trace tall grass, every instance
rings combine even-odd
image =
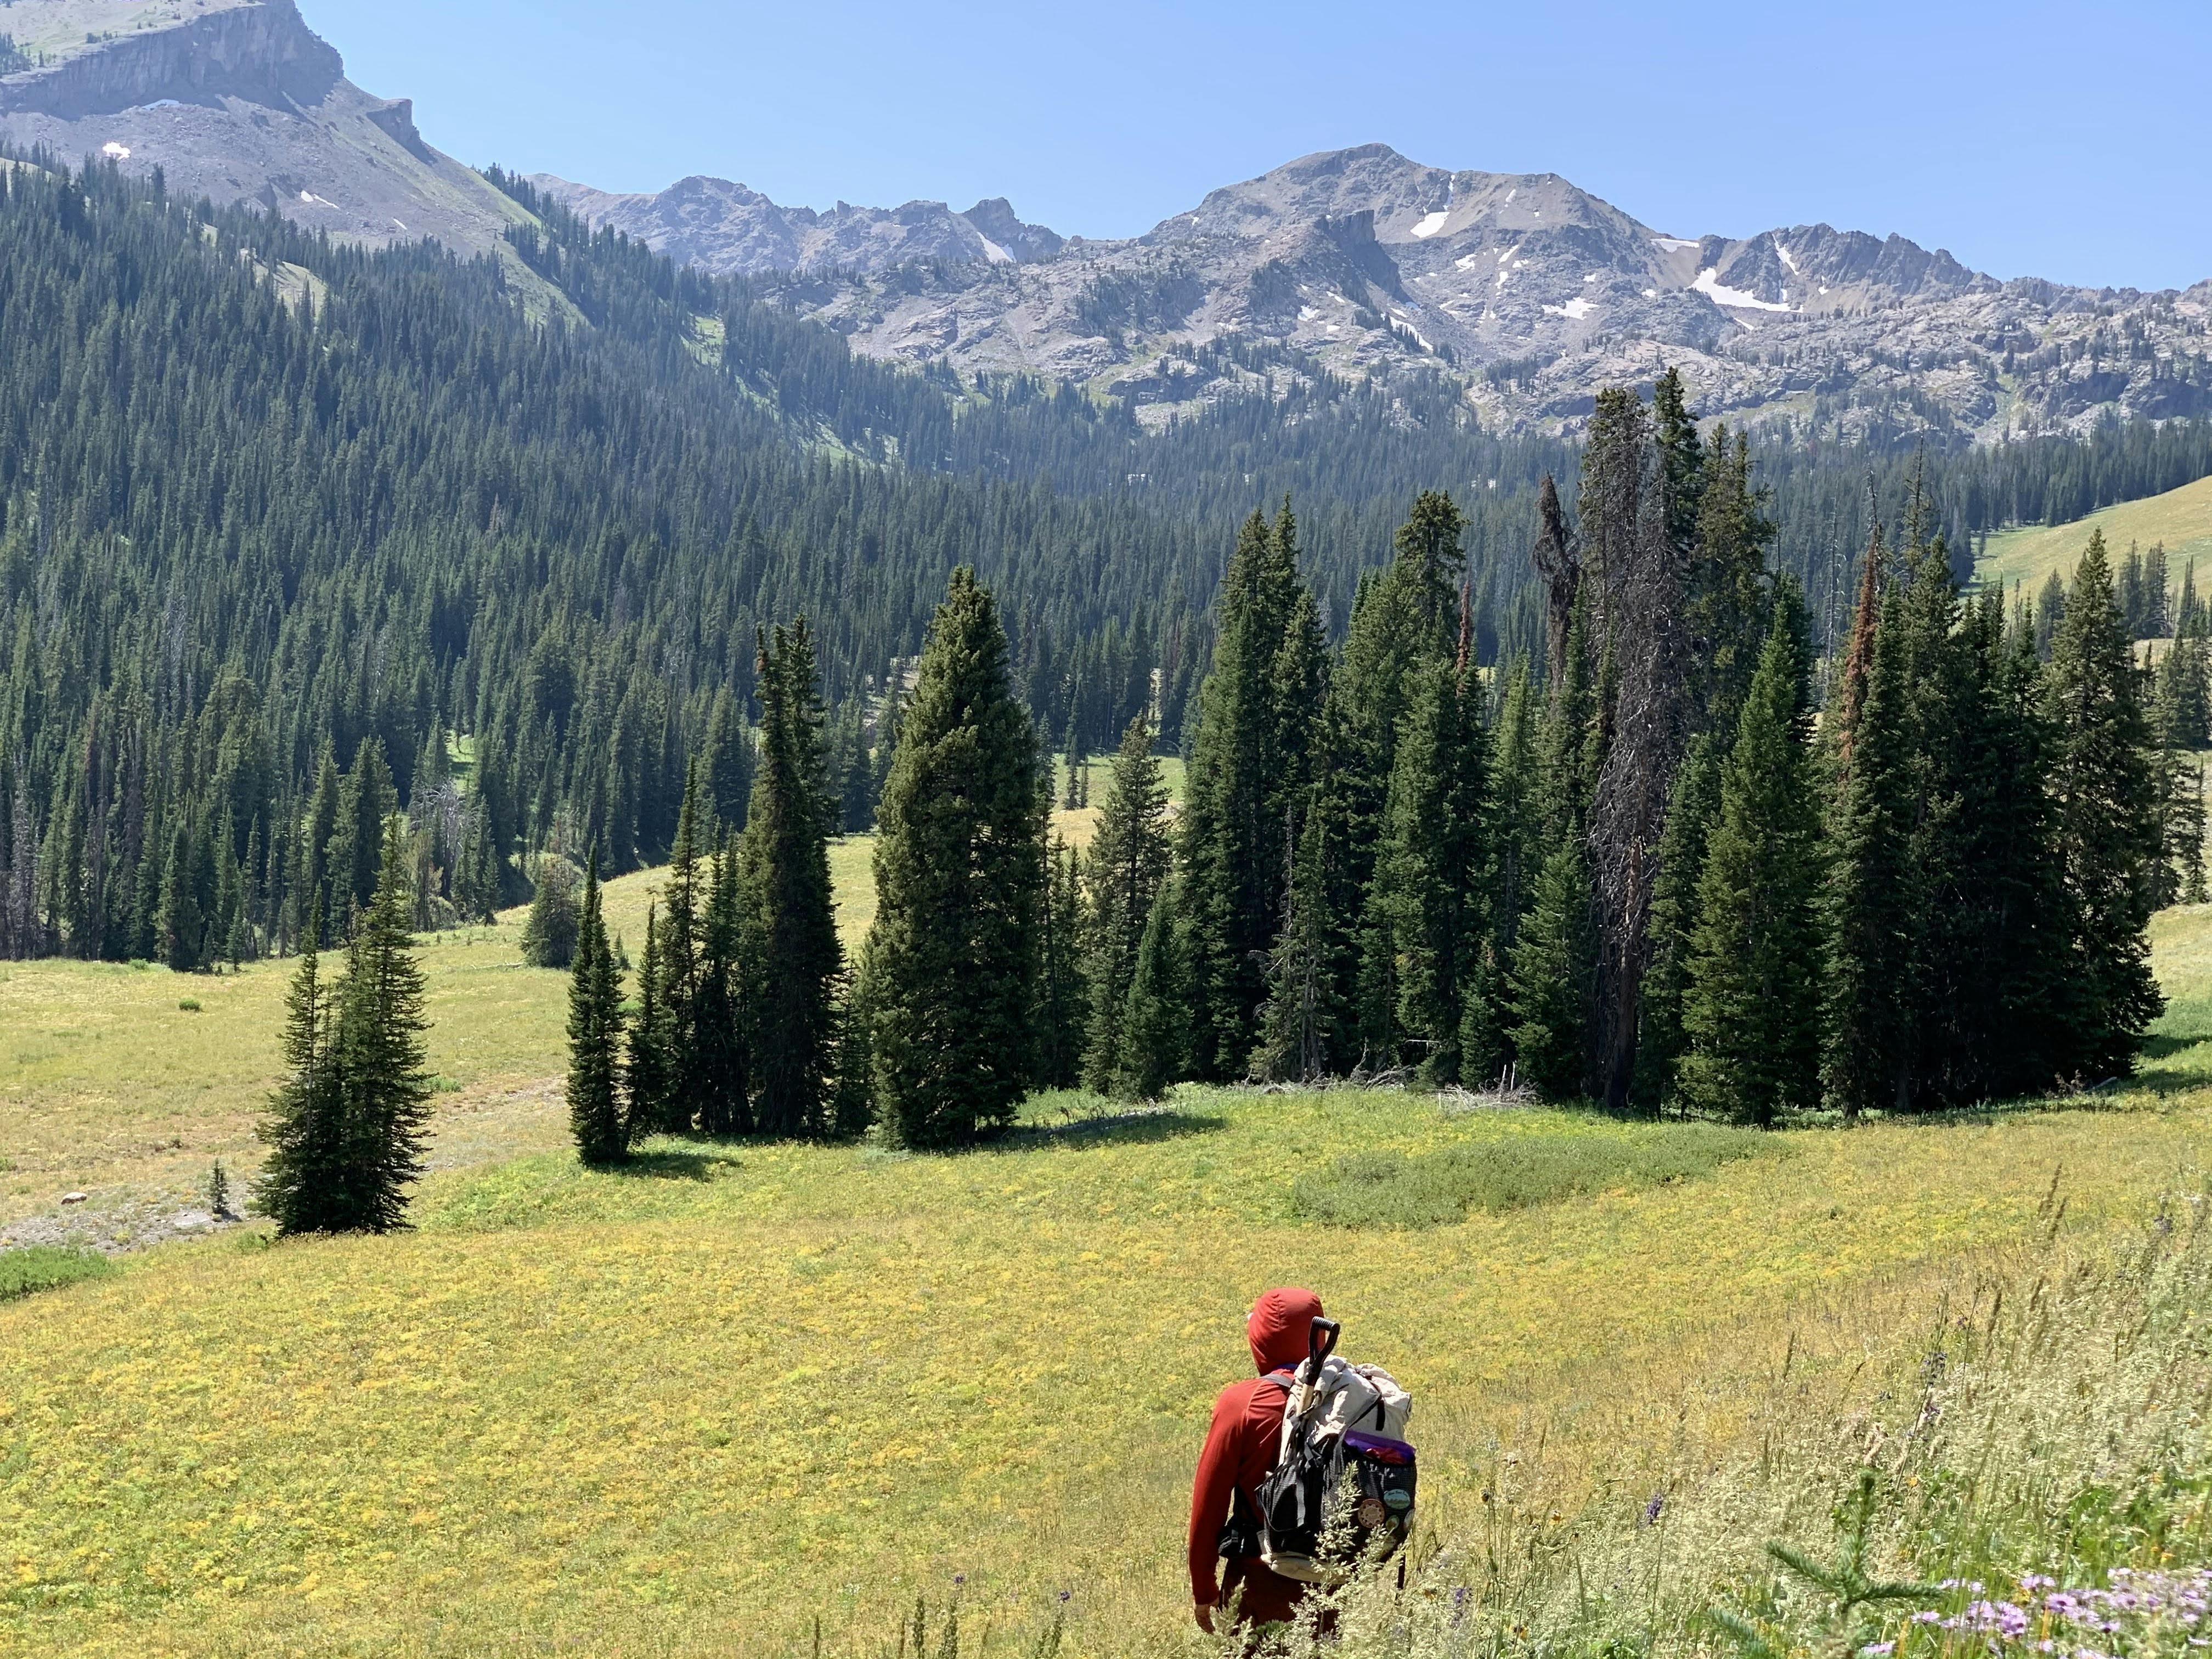
[[[1647,1187],[1711,1174],[1726,1161],[1786,1151],[1786,1142],[1756,1132],[1705,1124],[1620,1127],[1609,1133],[1535,1133],[1445,1149],[1413,1158],[1398,1152],[1356,1152],[1299,1177],[1293,1189],[1293,1206],[1303,1218],[1334,1226],[1419,1229],[1458,1222],[1471,1211],[1503,1212],[1552,1202],[1572,1195]]]
[[[116,1265],[106,1256],[91,1250],[40,1245],[0,1251],[0,1303],[117,1272]]]
[[[2212,1541],[2205,1408],[2212,1383],[2212,1206],[2196,1194],[2166,1203],[2124,1241],[2062,1243],[2055,1204],[2036,1240],[1942,1286],[1886,1361],[1789,1351],[1726,1444],[1699,1441],[1696,1401],[1678,1401],[1686,1431],[1660,1443],[1623,1444],[1589,1466],[1586,1438],[1499,1453],[1474,1516],[1441,1528],[1402,1590],[1387,1572],[1343,1594],[1340,1636],[1326,1649],[1347,1659],[1461,1659],[1461,1656],[1735,1653],[1762,1659],[1799,1654],[2182,1653],[2199,1649]],[[1286,1636],[1284,1652],[1321,1651],[1309,1631]]]

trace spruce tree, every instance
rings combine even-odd
[[[349,948],[346,977],[337,996],[337,1011],[328,1061],[335,1072],[342,1129],[342,1176],[331,1231],[389,1231],[406,1225],[407,1190],[421,1176],[430,1092],[424,1045],[423,981],[410,930],[410,892],[397,823],[387,832],[380,877],[368,907],[360,914]]]
[[[1386,959],[1392,964],[1394,1000],[1388,1012],[1397,1060],[1417,1066],[1422,1080],[1433,1086],[1456,1084],[1461,1077],[1460,1035],[1466,997],[1474,981],[1485,921],[1482,882],[1488,863],[1485,830],[1488,734],[1480,714],[1480,690],[1471,672],[1435,667],[1414,677],[1388,792],[1382,839],[1368,898],[1370,933],[1370,961]]]
[[[1286,504],[1271,527],[1257,513],[1246,523],[1222,583],[1213,664],[1199,692],[1197,728],[1190,746],[1179,853],[1182,970],[1190,1002],[1190,1064],[1196,1077],[1225,1081],[1242,1070],[1253,1048],[1265,986],[1261,964],[1279,925],[1286,868],[1285,828],[1310,779],[1310,751],[1326,684],[1326,652],[1314,599],[1300,576],[1295,521]]]
[[[1499,674],[1504,688],[1492,740],[1493,756],[1491,820],[1494,866],[1490,910],[1492,945],[1497,953],[1509,952],[1542,861],[1541,784],[1537,748],[1539,720],[1528,662],[1524,656]]]
[[[1783,1111],[1807,1109],[1818,1103],[1820,1055],[1819,814],[1805,738],[1802,690],[1806,676],[1795,625],[1785,605],[1777,607],[1767,641],[1744,698],[1737,735],[1722,775],[1719,811],[1710,836],[1698,887],[1680,1017],[1690,1046],[1680,1071],[1681,1097],[1692,1112],[1766,1127]]]
[[[255,1189],[255,1204],[287,1234],[342,1230],[346,1212],[343,1125],[337,1073],[330,1060],[333,1012],[330,990],[322,981],[316,932],[311,917],[301,942],[301,957],[288,991],[281,1048],[285,1071],[258,1133],[269,1151]]]
[[[1033,1018],[1036,1042],[1035,1084],[1041,1088],[1071,1088],[1081,1079],[1090,1002],[1084,971],[1083,902],[1077,855],[1056,833],[1047,846],[1045,878],[1039,890],[1037,998]],[[1040,808],[1048,809],[1049,773],[1039,771]]]
[[[161,958],[173,972],[199,972],[210,963],[206,939],[210,921],[203,903],[200,877],[204,837],[194,828],[181,821],[173,827],[161,882],[157,924]]]
[[[674,1062],[665,986],[665,969],[656,907],[649,905],[645,945],[638,967],[636,1002],[628,1022],[624,1072],[626,1135],[632,1142],[649,1133],[682,1130],[689,1122],[676,1121],[672,1101]]]
[[[710,860],[708,898],[702,927],[696,982],[688,1032],[687,1076],[702,1134],[722,1137],[746,1134],[756,1127],[751,1109],[752,1065],[755,1054],[752,1001],[747,992],[757,984],[753,971],[754,897],[736,844],[726,839]]]
[[[1917,1038],[1918,934],[1923,915],[1911,843],[1917,814],[1903,605],[1893,592],[1878,603],[1878,621],[1862,615],[1860,629],[1870,646],[1863,700],[1854,722],[1839,734],[1841,775],[1832,799],[1827,837],[1831,854],[1823,900],[1824,931],[1828,942],[1823,1072],[1826,1097],[1849,1118],[1869,1110],[1909,1107]]]
[[[353,768],[342,780],[330,860],[331,924],[349,933],[352,915],[372,902],[379,877],[386,823],[397,811],[397,798],[382,743],[373,736],[361,740]]]
[[[343,908],[334,914],[330,862],[337,830],[342,786],[333,742],[326,737],[319,758],[299,856],[299,930],[303,938],[311,927],[323,939],[337,938],[345,921]]]
[[[596,857],[587,866],[569,995],[568,1029],[570,1057],[565,1091],[571,1128],[581,1160],[591,1164],[615,1164],[628,1155],[628,1131],[617,1087],[621,1021],[619,981],[604,925]]]
[[[1351,996],[1361,1042],[1381,1065],[1397,1050],[1399,988],[1394,921],[1367,911],[1385,836],[1389,791],[1404,724],[1426,677],[1449,667],[1454,659],[1455,618],[1465,562],[1459,542],[1464,523],[1449,496],[1430,490],[1421,493],[1395,537],[1391,565],[1359,585],[1340,661],[1329,690],[1330,759],[1339,770],[1328,785],[1341,793],[1347,815],[1352,901],[1339,923],[1354,943],[1353,982],[1340,988]]]
[[[1698,917],[1698,890],[1705,868],[1708,840],[1721,811],[1722,777],[1727,750],[1713,732],[1694,738],[1676,776],[1666,826],[1659,848],[1659,864],[1647,933],[1651,955],[1642,990],[1637,1103],[1645,1110],[1661,1114],[1675,1100],[1679,1065],[1689,1045],[1681,1016],[1692,952],[1691,934]]]
[[[755,757],[751,738],[746,730],[735,698],[726,685],[717,692],[709,719],[699,769],[702,783],[717,821],[739,831],[746,827],[750,799],[754,786]]]
[[[1587,860],[1581,837],[1571,835],[1555,846],[1537,877],[1531,908],[1523,919],[1512,951],[1508,997],[1515,1022],[1510,1031],[1518,1079],[1553,1101],[1571,1100],[1585,1092],[1588,1065],[1588,1024],[1595,972],[1595,939]]]
[[[2094,532],[2079,566],[2053,647],[2050,670],[2051,718],[2056,729],[2051,788],[2070,927],[2071,951],[2064,1021],[2071,1072],[2087,1081],[2131,1073],[2143,1036],[2164,1005],[2149,969],[2147,927],[2153,907],[2160,836],[2148,732],[2138,696],[2132,648],[2113,596],[2101,531]]]
[[[1171,890],[1164,885],[1156,896],[1140,940],[1121,1020],[1120,1054],[1111,1091],[1124,1098],[1146,1102],[1160,1098],[1182,1073],[1184,1063],[1183,990],[1176,957],[1177,933],[1173,919]]]
[[[670,1061],[666,1114],[662,1127],[676,1133],[690,1127],[701,1116],[707,1086],[700,1071],[704,1058],[699,1042],[701,968],[708,890],[699,873],[702,859],[711,861],[716,816],[696,763],[689,767],[672,850],[660,939],[662,963],[661,998],[669,1039],[665,1051]]]
[[[1149,718],[1141,715],[1129,723],[1116,754],[1105,801],[1085,868],[1089,904],[1088,987],[1091,1004],[1083,1073],[1085,1087],[1109,1093],[1121,1068],[1121,1023],[1141,941],[1158,892],[1170,874],[1172,852],[1165,790],[1152,748],[1152,736]]]
[[[1038,807],[1036,740],[1029,718],[1015,699],[1007,643],[991,597],[965,567],[957,570],[931,627],[884,799],[875,860],[878,905],[869,949],[872,1051],[878,1115],[903,1144],[923,1148],[959,1146],[1009,1125],[1034,1073],[1034,1034],[1030,1028],[1038,969],[1037,913],[1044,873],[1043,816]]]
[[[741,872],[750,907],[752,941],[748,954],[755,1124],[763,1133],[781,1136],[817,1136],[827,1133],[836,1030],[835,996],[844,970],[826,848],[841,807],[831,793],[823,738],[823,715],[811,636],[803,619],[760,641],[757,684],[763,713],[761,753],[741,848]]]
[[[522,957],[532,967],[566,970],[576,959],[580,921],[573,866],[562,856],[549,852],[538,860],[535,890],[520,941]]]

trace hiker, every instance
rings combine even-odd
[[[1205,1632],[1215,1632],[1217,1611],[1242,1589],[1237,1615],[1242,1624],[1260,1625],[1289,1621],[1309,1585],[1276,1574],[1259,1559],[1257,1489],[1276,1462],[1294,1368],[1309,1357],[1312,1324],[1325,1315],[1316,1294],[1304,1289],[1274,1289],[1261,1297],[1248,1320],[1247,1334],[1259,1376],[1224,1387],[1217,1400],[1194,1481],[1188,1539],[1188,1558],[1196,1623]],[[1217,1586],[1216,1569],[1227,1559]],[[1224,1537],[1233,1519],[1237,1532]]]

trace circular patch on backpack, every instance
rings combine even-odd
[[[1382,1496],[1382,1502],[1394,1510],[1409,1510],[1413,1502],[1413,1494],[1405,1491],[1395,1488],[1386,1492]]]
[[[1385,1525],[1389,1520],[1389,1514],[1382,1499],[1374,1497],[1368,1497],[1360,1503],[1357,1514],[1358,1523],[1361,1528],[1370,1530]]]

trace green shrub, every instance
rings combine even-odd
[[[203,1005],[197,998],[186,998],[179,1000],[178,1006],[179,1012],[201,1012]]]
[[[1600,1133],[1519,1133],[1414,1158],[1391,1152],[1363,1152],[1340,1158],[1330,1169],[1301,1176],[1293,1186],[1292,1206],[1304,1218],[1334,1226],[1415,1229],[1458,1222],[1472,1211],[1499,1212],[1533,1206],[1571,1196],[1708,1175],[1725,1162],[1775,1150],[1780,1144],[1759,1132],[1686,1123]]]
[[[82,1280],[107,1276],[118,1271],[113,1261],[94,1251],[52,1246],[32,1246],[0,1252],[0,1303]]]

